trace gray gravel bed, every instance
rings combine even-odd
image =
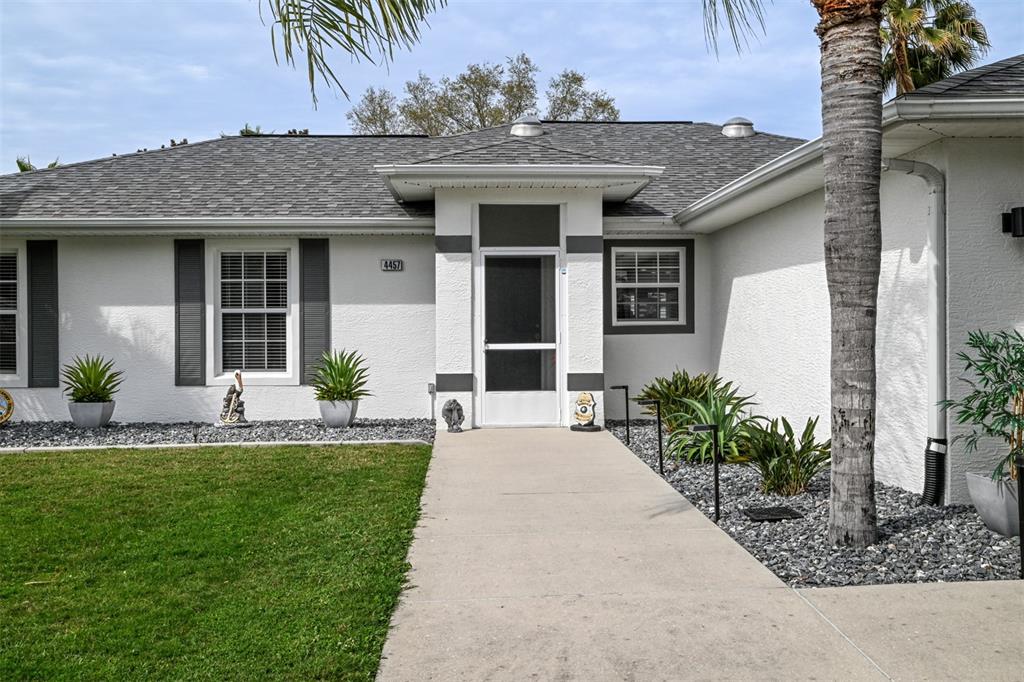
[[[130,423],[112,422],[105,427],[97,429],[78,429],[70,422],[9,422],[0,427],[0,448],[112,445],[134,445],[194,442],[193,426],[199,426],[198,443],[244,442],[402,440],[417,439],[433,443],[435,431],[434,423],[427,419],[357,419],[350,428],[325,428],[320,420],[289,420],[253,421],[248,428],[221,428],[208,423]]]
[[[838,548],[827,540],[829,477],[827,470],[813,480],[807,492],[791,498],[760,493],[760,476],[751,468],[735,465],[721,467],[722,529],[785,582],[795,587],[1012,579],[1019,577],[1020,538],[1006,538],[987,529],[973,507],[958,505],[934,507],[920,505],[920,495],[876,482],[876,500],[879,519],[880,542],[863,549]],[[669,458],[665,464],[665,479],[709,518],[713,518],[713,475],[711,465],[678,464]],[[657,434],[652,421],[631,424],[631,450],[657,472]],[[743,508],[788,505],[806,516],[802,519],[773,522],[753,522],[742,513]],[[624,442],[625,434],[623,423],[611,421],[607,430]]]

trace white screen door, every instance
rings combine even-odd
[[[503,252],[482,253],[483,269],[483,373],[483,424],[488,425],[557,425],[560,419],[559,406],[557,252],[539,253],[535,251],[517,253]]]

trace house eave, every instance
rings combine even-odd
[[[673,218],[687,232],[710,233],[823,187],[822,140],[819,136],[709,194],[675,214]],[[957,99],[947,98],[906,97],[889,101],[883,106],[882,119],[883,134],[900,128],[900,140],[887,140],[883,152],[887,156],[894,157],[943,137],[942,125],[951,125],[958,121],[1024,121],[1024,98],[1018,97]],[[929,126],[920,125],[927,119]]]
[[[387,164],[374,167],[396,199],[403,202],[430,201],[438,189],[600,189],[605,202],[619,202],[628,200],[643,190],[651,180],[663,172],[665,168],[658,166],[603,165],[554,165],[526,164],[504,165],[482,164],[421,164],[401,165]]]
[[[415,218],[406,217],[217,217],[114,217],[8,218],[0,219],[0,226],[7,237],[38,236],[328,236],[338,234],[382,235],[415,234],[429,235],[434,233],[434,219],[430,217]]]

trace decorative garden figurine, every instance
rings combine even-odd
[[[0,424],[6,423],[10,419],[13,414],[14,408],[14,400],[10,393],[4,389],[0,389]]]
[[[447,424],[447,431],[450,433],[461,433],[463,430],[461,426],[464,420],[464,412],[460,403],[454,399],[449,399],[444,405],[442,411],[442,416]]]
[[[243,384],[241,372],[237,369],[234,373],[234,383],[229,387],[223,402],[223,405],[219,420],[219,425],[232,427],[249,426],[244,415],[244,402],[241,398],[243,390]]]
[[[574,416],[576,423],[571,425],[570,429],[574,431],[600,431],[601,427],[594,424],[596,413],[596,400],[591,392],[580,392],[577,398]]]

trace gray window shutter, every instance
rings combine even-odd
[[[175,271],[175,384],[181,386],[198,386],[205,385],[205,250],[203,240],[174,240]]]
[[[323,353],[330,350],[331,336],[329,276],[329,239],[301,239],[299,243],[300,277],[301,359],[301,383],[308,384],[315,376],[316,368]]]
[[[27,264],[26,273],[27,281],[28,371],[28,387],[59,387],[59,341],[57,240],[42,241],[28,241],[26,247]]]

